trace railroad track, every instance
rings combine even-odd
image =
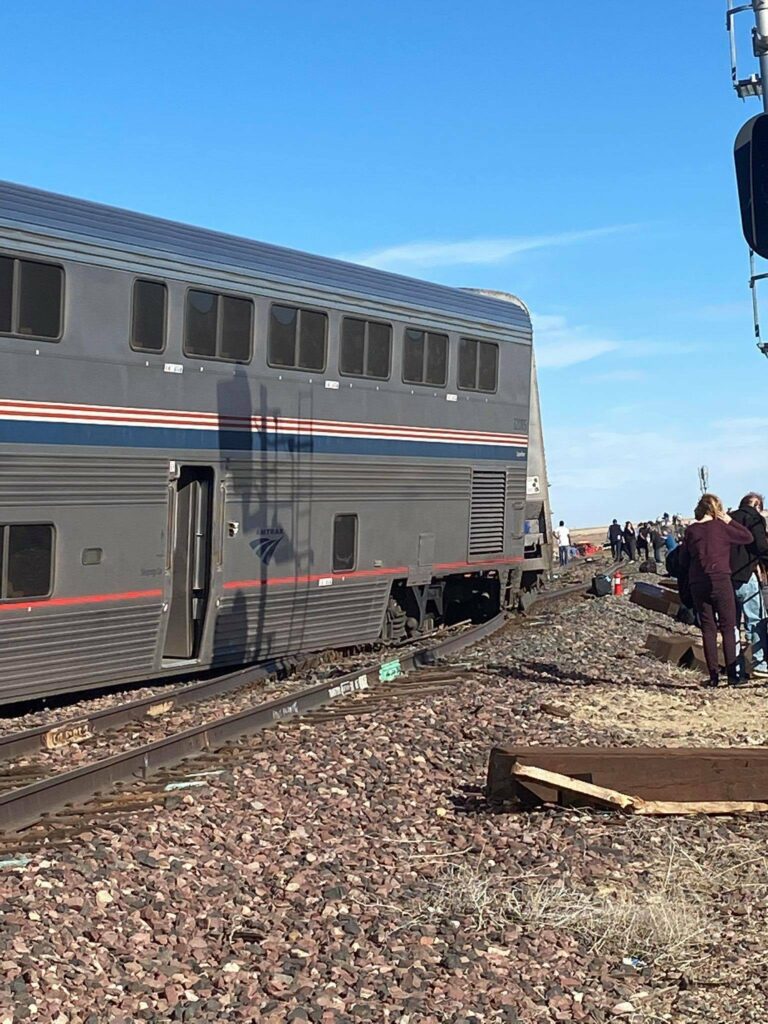
[[[36,765],[23,763],[0,770],[0,793],[0,861],[37,847],[66,842],[95,822],[138,809],[156,807],[176,798],[181,790],[204,786],[206,777],[225,772],[247,738],[264,729],[301,719],[311,722],[346,715],[372,714],[393,703],[404,703],[464,684],[470,673],[441,665],[441,660],[475,644],[515,620],[506,612],[486,622],[457,632],[433,643],[382,659],[368,666],[246,707],[234,713],[202,723],[72,769],[46,774]],[[95,713],[86,719],[92,732],[114,729],[138,718],[158,718],[183,705],[216,696],[265,678],[271,666],[258,666],[218,678]],[[0,760],[4,751],[39,751],[53,729],[77,727],[77,720],[30,730],[0,739]],[[532,603],[536,608],[546,602],[585,592],[585,584],[580,583],[539,594]],[[153,705],[175,702],[152,715]],[[275,663],[271,672],[285,670],[285,663]]]

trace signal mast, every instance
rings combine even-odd
[[[743,233],[749,247],[750,275],[749,284],[752,294],[754,329],[758,349],[768,357],[768,344],[762,338],[758,311],[757,284],[768,277],[768,272],[756,273],[755,255],[768,260],[768,0],[756,0],[735,6],[733,0],[728,0],[726,23],[729,36],[731,63],[731,75],[733,86],[740,99],[761,98],[764,112],[749,119],[738,132],[734,147],[734,156]],[[736,16],[746,11],[752,11],[754,22],[751,32],[753,54],[759,63],[760,73],[739,79],[737,64],[737,53],[735,23]]]

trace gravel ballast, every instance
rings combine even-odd
[[[27,864],[0,869],[0,960],[4,977],[1,1022],[29,1020],[67,1024],[131,1021],[396,1021],[402,1024],[481,1021],[764,1021],[768,1005],[761,981],[768,888],[762,868],[768,825],[759,818],[630,819],[607,813],[558,809],[504,814],[484,803],[483,786],[489,750],[495,743],[738,745],[766,743],[765,689],[702,691],[697,674],[657,662],[642,648],[648,632],[685,629],[623,598],[569,601],[533,612],[529,621],[458,656],[451,664],[472,670],[473,684],[383,712],[280,727],[255,738],[196,790],[181,790],[163,809],[134,813],[92,828],[70,845],[34,852]]]

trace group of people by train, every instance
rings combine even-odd
[[[728,685],[742,686],[752,678],[768,680],[768,620],[766,616],[766,598],[768,594],[768,542],[763,495],[754,491],[744,495],[736,509],[728,512],[718,495],[704,493],[694,509],[694,520],[687,527],[680,516],[665,514],[654,521],[641,522],[637,528],[628,520],[623,525],[615,518],[608,529],[607,537],[613,562],[638,563],[641,571],[659,572],[664,567],[669,575],[676,578],[681,604],[680,620],[699,626],[701,630],[708,675],[704,685],[719,686],[723,676]],[[571,549],[569,528],[562,520],[554,532],[559,549],[561,566],[567,563]],[[722,643],[722,658],[719,650],[718,633]],[[740,642],[743,627],[745,643]]]
[[[626,558],[630,563],[652,561],[660,565],[664,563],[668,553],[676,547],[682,538],[684,529],[681,518],[664,513],[657,521],[641,522],[636,529],[632,521],[626,521],[623,528],[618,520],[614,518],[608,529],[607,541],[610,545],[614,562],[621,562]]]
[[[708,675],[706,685],[718,686],[722,677],[718,645],[718,631],[721,637],[725,675],[728,685],[743,685],[752,677],[768,679],[766,652],[767,627],[763,591],[768,579],[768,537],[763,513],[764,497],[757,492],[748,492],[741,500],[737,509],[728,513],[719,497],[710,493],[703,494],[695,509],[695,520],[686,529],[678,551],[667,558],[667,570],[676,577],[682,605],[692,611],[701,630]],[[743,624],[747,645],[740,644],[740,629]]]

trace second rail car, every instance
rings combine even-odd
[[[415,632],[482,606],[490,614],[519,587],[523,567],[531,387],[531,323],[523,303],[504,301],[18,186],[0,186],[0,703],[243,662]]]

